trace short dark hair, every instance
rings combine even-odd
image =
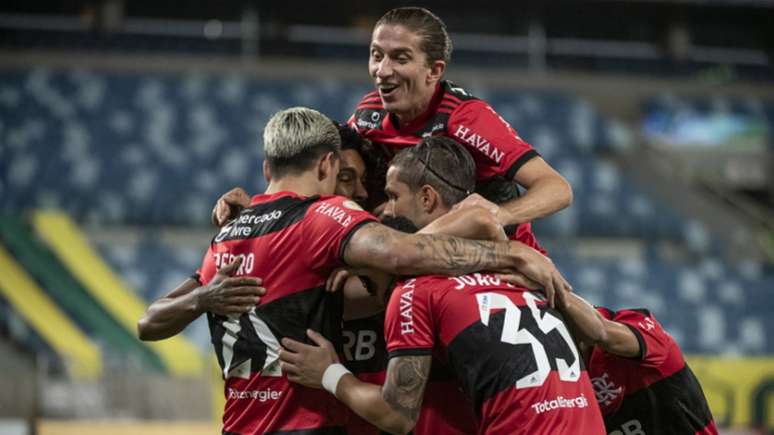
[[[444,23],[440,18],[425,8],[415,7],[399,7],[391,10],[384,14],[376,23],[374,27],[375,28],[381,25],[402,25],[421,36],[422,40],[420,47],[427,57],[428,64],[441,60],[450,63],[453,46]]]
[[[444,136],[432,136],[423,139],[417,146],[405,149],[399,152],[390,164],[401,169],[397,178],[415,192],[424,185],[429,185],[437,191],[445,205],[452,206],[458,203],[474,191],[475,185],[476,168],[474,160],[468,151],[461,145],[452,139]]]
[[[290,174],[298,174],[310,169],[318,159],[329,152],[333,152],[338,156],[341,146],[341,139],[335,127],[329,119],[316,110],[302,107],[296,107],[276,112],[268,122],[264,130],[264,154],[273,178],[281,178]]]
[[[367,210],[371,210],[387,200],[384,192],[384,186],[386,182],[386,175],[389,159],[387,151],[380,145],[372,142],[361,135],[347,124],[337,124],[338,129],[342,142],[342,150],[352,149],[357,151],[364,161],[366,172],[364,187],[369,195],[364,206]]]

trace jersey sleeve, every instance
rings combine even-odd
[[[633,332],[639,343],[640,347],[642,363],[648,366],[656,367],[661,365],[668,357],[674,341],[670,335],[666,332],[662,326],[652,315],[648,310],[622,310],[615,313],[613,320],[625,325]]]
[[[356,202],[339,196],[334,196],[321,199],[311,206],[303,223],[302,241],[305,245],[304,251],[308,254],[306,258],[313,270],[319,270],[332,264],[339,265],[344,265],[343,254],[346,246],[353,234],[365,224],[377,221],[375,217],[361,208]]]
[[[511,180],[522,166],[531,159],[540,155],[533,147],[522,139],[512,127],[486,102],[479,100],[472,100],[466,102],[454,111],[451,115],[448,122],[448,134],[460,143],[467,147],[476,162],[478,180],[486,180],[499,175]]]
[[[400,356],[415,355],[431,355],[434,345],[434,331],[430,300],[431,291],[425,287],[417,286],[418,280],[413,278],[399,283],[394,290],[388,303],[385,314],[385,338],[389,358]]]
[[[217,272],[217,266],[212,245],[208,249],[202,261],[200,268],[196,270],[195,274],[191,277],[197,280],[200,284],[205,285],[209,283]]]

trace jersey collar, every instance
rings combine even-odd
[[[442,99],[446,85],[446,81],[442,80],[436,85],[436,89],[428,107],[423,113],[413,120],[405,125],[401,126],[397,118],[394,114],[390,113],[387,121],[392,129],[399,132],[409,133],[418,129],[424,125],[430,117],[434,115]]]
[[[294,192],[288,191],[281,191],[270,194],[260,194],[254,195],[251,199],[250,205],[253,206],[260,203],[269,202],[278,198],[286,196],[291,196],[300,199],[306,199],[306,197],[300,195]]]

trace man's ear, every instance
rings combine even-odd
[[[430,66],[430,70],[427,77],[427,81],[430,85],[430,83],[436,83],[441,80],[445,71],[446,65],[445,61],[437,60]]]
[[[423,211],[429,214],[433,212],[440,204],[440,197],[438,193],[435,189],[428,185],[425,185],[420,188],[419,197]]]
[[[336,177],[338,172],[339,167],[338,166],[339,158],[337,154],[333,152],[327,152],[321,159],[318,164],[318,180],[322,181],[324,179],[329,176]]]
[[[269,165],[267,161],[263,159],[263,174],[265,179],[267,183],[271,183],[271,173]]]

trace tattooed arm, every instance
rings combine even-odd
[[[356,268],[372,268],[400,275],[440,274],[454,276],[482,270],[499,271],[515,271],[521,273],[547,290],[553,292],[557,286],[568,289],[572,289],[549,259],[533,249],[518,242],[499,242],[468,240],[442,235],[409,234],[394,230],[377,223],[369,223],[355,231],[344,250],[344,259],[349,266]]]
[[[424,392],[431,366],[432,356],[403,356],[391,358],[388,365],[385,384],[382,386],[361,381],[351,374],[346,374],[337,382],[335,395],[338,399],[365,420],[385,431],[396,434],[406,434],[414,428],[420,412]],[[279,354],[283,370],[291,381],[313,388],[320,388],[324,372],[330,365],[338,362],[338,357],[331,343],[315,331],[308,331],[308,337],[317,345],[309,345],[286,338],[282,339],[283,348]]]
[[[352,375],[345,375],[339,383],[336,389],[336,397],[362,418],[384,431],[395,434],[405,434],[410,432],[414,427],[418,418],[431,365],[431,356],[406,356],[391,358],[388,366],[385,384],[381,386],[360,381]]]

